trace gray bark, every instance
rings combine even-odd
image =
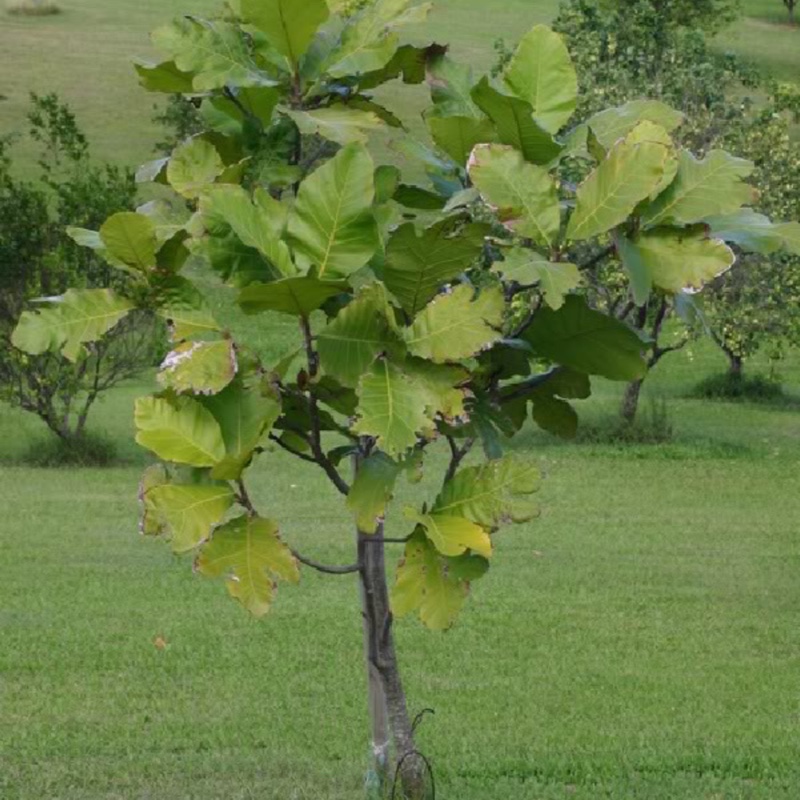
[[[621,416],[628,424],[632,424],[635,420],[638,410],[643,382],[643,378],[627,384],[623,397],[621,407]]]
[[[358,531],[358,552],[360,569],[365,651],[367,666],[370,712],[372,716],[372,744],[374,756],[374,773],[384,782],[384,790],[390,786],[394,776],[388,752],[390,736],[394,747],[394,764],[400,764],[400,780],[406,797],[410,800],[423,800],[425,788],[425,776],[419,760],[413,754],[415,750],[414,737],[397,660],[393,634],[393,620],[390,608],[386,572],[382,524],[374,535]]]

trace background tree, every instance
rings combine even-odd
[[[87,142],[68,107],[53,96],[31,96],[30,136],[41,145],[39,185],[34,185],[12,176],[9,139],[0,145],[0,359],[0,399],[37,415],[58,438],[72,448],[83,435],[91,408],[101,393],[154,362],[158,348],[153,326],[143,314],[132,316],[113,338],[102,338],[83,354],[71,353],[69,359],[44,349],[37,355],[24,354],[11,345],[12,329],[30,298],[63,294],[69,287],[91,287],[101,292],[113,288],[124,289],[127,278],[94,253],[77,244],[68,233],[68,226],[97,228],[111,212],[132,207],[136,189],[132,174],[111,166],[94,167],[89,159]]]
[[[541,25],[524,37],[503,74],[502,87],[449,59],[442,47],[400,44],[398,28],[425,17],[427,6],[380,0],[344,21],[332,17],[323,0],[298,5],[287,0],[240,0],[241,19],[182,19],[155,32],[168,60],[138,67],[144,86],[152,91],[202,93],[212,126],[145,171],[169,186],[194,212],[184,224],[166,224],[150,207],[111,216],[87,242],[132,278],[130,284],[95,299],[88,312],[81,291],[22,316],[14,341],[28,351],[79,350],[113,331],[135,310],[152,310],[168,322],[173,346],[158,376],[160,391],[136,402],[137,441],[164,462],[146,471],[141,487],[143,533],[168,535],[176,553],[193,552],[199,573],[227,579],[228,592],[255,615],[270,609],[278,579],[296,583],[302,566],[332,575],[359,575],[372,728],[372,788],[381,793],[398,773],[407,797],[424,797],[427,762],[418,755],[393,638],[394,618],[415,612],[430,629],[448,629],[494,557],[498,527],[534,517],[539,470],[526,459],[506,452],[508,441],[531,419],[546,430],[573,436],[578,420],[569,400],[589,396],[591,375],[630,382],[645,375],[644,342],[630,327],[589,305],[577,290],[598,241],[617,241],[638,304],[701,286],[729,268],[735,256],[726,243],[695,224],[712,213],[737,213],[745,201],[738,173],[716,175],[725,204],[706,197],[686,207],[682,166],[693,158],[669,136],[680,116],[662,103],[610,109],[590,124],[567,128],[577,102],[577,77],[562,39]],[[327,565],[290,547],[279,535],[279,523],[258,511],[248,487],[250,463],[279,449],[325,473],[357,530],[353,564]],[[278,313],[295,318],[297,345],[279,364],[266,365],[218,324],[183,264],[190,249],[239,292],[237,302],[244,314]],[[424,116],[435,147],[411,140],[397,117],[368,93],[390,80],[430,84],[432,104]],[[438,493],[397,520],[398,537],[384,535],[397,481],[437,467],[427,454],[435,447],[448,454]],[[389,137],[431,185],[406,184],[398,166],[373,161]],[[560,176],[563,159],[584,163],[587,178],[578,186]],[[390,589],[385,551],[394,543],[404,548]]]
[[[790,23],[792,25],[796,24],[795,13],[797,5],[797,0],[782,0],[787,9]]]
[[[683,119],[673,132],[677,139],[700,155],[706,155],[721,147],[730,149],[753,161],[751,166],[740,165],[757,189],[747,203],[779,219],[796,219],[800,212],[798,186],[795,173],[798,155],[789,138],[787,112],[795,101],[786,87],[767,87],[773,98],[757,107],[742,97],[742,87],[763,88],[757,75],[733,59],[713,52],[702,28],[710,28],[720,17],[711,6],[700,4],[686,17],[676,5],[667,12],[649,0],[632,0],[600,6],[579,0],[565,4],[554,26],[564,33],[578,70],[582,89],[578,105],[578,116],[587,119],[594,115],[602,121],[599,108],[610,101],[636,108],[645,93],[683,111]],[[697,306],[685,296],[678,305],[668,299],[642,308],[629,296],[623,275],[613,278],[623,267],[618,248],[597,246],[595,268],[601,271],[602,296],[592,287],[592,298],[638,328],[652,343],[648,363],[653,369],[666,354],[689,343],[692,333],[709,330],[731,360],[732,367],[740,371],[743,358],[765,345],[774,348],[792,342],[797,313],[788,293],[800,277],[796,243],[777,242],[765,255],[741,260],[706,292],[708,313],[700,324]],[[628,422],[635,420],[642,384],[638,380],[626,388],[621,405],[621,416]],[[682,312],[681,330],[675,334],[676,310]],[[740,250],[755,246],[754,240],[737,243]],[[692,21],[694,28],[684,24],[684,18]]]

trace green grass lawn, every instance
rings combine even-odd
[[[445,635],[432,635],[411,619],[399,626],[399,644],[412,709],[435,708],[420,730],[420,746],[434,760],[440,800],[796,800],[800,795],[799,625],[800,413],[795,408],[700,402],[684,397],[698,378],[725,367],[719,353],[705,343],[667,359],[651,377],[643,405],[665,398],[675,430],[674,442],[659,446],[568,445],[531,431],[517,445],[545,468],[539,521],[500,534],[494,570],[477,585],[457,627]],[[193,576],[189,561],[171,556],[166,545],[136,535],[136,486],[147,457],[132,444],[132,399],[152,388],[144,378],[113,393],[98,408],[91,427],[118,442],[123,464],[107,470],[42,470],[19,465],[19,457],[45,434],[35,419],[0,406],[0,798],[11,800],[218,800],[358,800],[368,752],[357,588],[353,578],[323,578],[306,570],[300,587],[282,587],[272,615],[257,623],[226,597],[223,585]],[[131,164],[147,158],[157,133],[150,122],[152,99],[138,90],[129,63],[133,54],[149,55],[146,32],[174,13],[202,13],[217,0],[62,0],[64,15],[39,19],[0,16],[0,132],[19,124],[28,90],[60,92],[83,118],[101,157]],[[351,560],[353,535],[342,503],[321,477],[276,452],[253,470],[257,499],[292,543],[321,559]],[[554,0],[512,0],[493,4],[447,0],[419,36],[453,43],[478,69],[489,66],[494,37],[513,38],[554,13]],[[266,317],[225,320],[256,337],[262,354],[277,359],[296,339],[294,327]],[[800,33],[773,26],[761,55],[791,65],[800,59]],[[596,423],[615,409],[619,388],[600,381],[581,416]],[[402,489],[397,508],[434,490],[427,483]],[[783,365],[789,390],[800,397],[800,362]],[[745,27],[733,46],[754,45]]]
[[[797,691],[800,546],[795,525],[800,513],[796,467],[800,449],[800,413],[791,409],[697,402],[682,397],[697,378],[724,365],[715,352],[703,343],[652,376],[651,396],[667,398],[676,433],[673,444],[627,448],[568,445],[533,431],[518,444],[545,468],[541,520],[500,534],[494,570],[475,589],[459,625],[446,635],[431,635],[413,620],[399,625],[400,648],[412,708],[433,707],[419,740],[435,763],[441,799],[474,800],[582,798],[795,800],[800,789],[800,697]],[[282,588],[272,615],[257,623],[225,596],[223,585],[193,576],[188,561],[171,556],[166,545],[137,536],[135,489],[145,456],[130,443],[132,399],[150,388],[145,380],[116,392],[98,409],[93,426],[119,441],[126,465],[106,470],[37,470],[7,463],[0,470],[0,597],[2,704],[0,795],[4,798],[229,798],[357,800],[366,757],[366,719],[356,581],[324,577],[305,571],[300,587]],[[347,561],[352,555],[352,532],[341,502],[321,477],[277,453],[264,458],[253,477],[260,505],[279,520],[288,540],[321,559]],[[5,409],[0,416],[2,454],[13,459],[42,434],[34,419]],[[613,410],[619,388],[603,382],[581,413],[594,421]],[[290,341],[293,331],[263,327],[262,348],[276,354]],[[399,505],[433,491],[428,484],[402,490]],[[800,393],[800,364],[786,369],[790,390]],[[153,646],[157,635],[169,642],[165,651]]]

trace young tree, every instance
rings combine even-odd
[[[795,13],[797,5],[797,0],[782,0],[787,9],[789,18],[790,25],[796,25],[796,20]]]
[[[145,313],[134,315],[111,337],[101,338],[83,353],[69,351],[65,357],[49,351],[44,340],[33,355],[23,353],[11,345],[11,333],[27,302],[34,297],[59,295],[72,286],[91,287],[101,294],[111,287],[122,288],[127,278],[101,258],[77,244],[68,233],[67,226],[98,227],[112,212],[132,207],[136,190],[132,174],[112,167],[95,168],[89,160],[87,142],[68,107],[54,95],[32,96],[29,136],[41,145],[39,187],[13,177],[10,170],[9,143],[0,143],[0,399],[39,416],[49,429],[68,447],[83,436],[90,411],[98,397],[120,381],[155,363],[158,354],[156,331]]]
[[[666,298],[714,279],[735,256],[723,241],[696,224],[715,211],[736,213],[745,199],[737,170],[718,170],[716,161],[737,165],[727,153],[715,154],[718,193],[687,193],[694,171],[710,169],[671,141],[676,113],[660,103],[608,109],[602,117],[562,133],[577,105],[577,77],[562,39],[542,25],[522,40],[498,86],[450,59],[442,47],[401,44],[399,28],[426,15],[406,0],[378,0],[344,22],[332,18],[325,1],[240,0],[241,19],[183,19],[155,32],[169,59],[153,66],[139,65],[143,85],[152,91],[202,93],[212,127],[182,144],[147,172],[171,186],[195,211],[180,228],[164,225],[145,210],[110,217],[94,243],[135,279],[125,291],[106,295],[86,314],[80,292],[49,308],[27,313],[15,337],[24,348],[51,336],[53,349],[78,348],[112,331],[135,308],[153,309],[169,323],[173,349],[158,375],[161,390],[136,402],[137,441],[164,462],[147,470],[140,488],[143,533],[169,535],[176,553],[194,552],[197,571],[210,577],[226,577],[228,592],[255,615],[270,609],[278,579],[298,582],[302,567],[340,576],[356,574],[360,582],[374,755],[371,778],[378,793],[398,777],[408,798],[425,796],[425,762],[419,759],[392,635],[395,618],[416,612],[429,629],[449,629],[467,599],[471,585],[489,569],[500,525],[532,519],[540,472],[527,458],[505,453],[505,443],[529,418],[545,429],[571,436],[578,421],[569,401],[590,395],[590,375],[626,381],[643,377],[643,340],[629,326],[590,306],[576,290],[581,281],[582,257],[598,240],[624,247],[626,267],[640,306],[652,291]],[[340,494],[357,533],[353,563],[325,565],[279,537],[279,523],[256,508],[248,489],[256,457],[270,457],[270,444],[323,473]],[[238,305],[247,314],[277,312],[297,320],[297,349],[278,364],[263,366],[244,343],[220,329],[177,254],[189,248],[238,291]],[[432,447],[447,448],[440,492],[406,514],[409,533],[397,542],[383,535],[396,482],[417,474]],[[393,112],[377,103],[370,91],[390,80],[430,84],[432,104],[425,117],[435,150],[411,139]],[[404,183],[400,168],[375,163],[369,142],[395,136],[395,148],[430,177],[431,187]],[[559,164],[569,156],[589,164],[589,175],[579,187],[559,177]],[[404,547],[393,581],[388,578],[387,547]]]

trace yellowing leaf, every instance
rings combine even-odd
[[[757,197],[755,189],[742,181],[752,173],[754,166],[751,162],[732,156],[724,151],[718,150],[712,151],[701,161],[684,149],[679,154],[679,163],[677,175],[674,181],[642,215],[648,225],[657,225],[667,222],[676,222],[682,224],[697,222],[709,216],[727,214],[737,211],[742,206],[752,203]]]
[[[317,135],[341,145],[354,143],[367,144],[370,132],[387,130],[387,124],[372,111],[355,109],[344,106],[335,106],[309,111],[293,111],[289,113],[303,135]]]
[[[288,231],[298,258],[308,267],[317,268],[319,277],[337,277],[346,276],[366,265],[381,245],[372,208],[374,196],[374,167],[371,156],[362,145],[354,144],[344,148],[332,159],[319,168],[303,181],[292,216],[290,217]]]
[[[142,446],[151,450],[163,460],[200,467],[213,466],[225,456],[225,447],[219,425],[210,412],[197,401],[187,396],[181,396],[173,400],[156,397],[139,398],[135,405],[136,441]]]
[[[365,289],[349,304],[320,332],[317,338],[317,346],[323,371],[345,386],[355,387],[364,373],[368,371],[377,356],[384,352],[397,342],[397,337],[393,334],[388,320],[385,294],[381,286],[375,285]]]
[[[447,482],[435,503],[431,513],[435,515],[464,517],[489,530],[494,530],[504,523],[511,522],[518,523],[530,520],[538,514],[538,507],[529,497],[539,489],[541,474],[536,465],[513,457],[490,461],[480,466],[466,468],[459,471],[454,478]]]
[[[486,558],[490,558],[492,554],[492,546],[490,537],[483,527],[461,516],[449,515],[438,513],[417,515],[412,513],[409,517],[421,525],[439,553],[446,556],[458,556],[470,549]]]
[[[165,357],[158,378],[160,383],[178,393],[217,394],[231,382],[236,374],[238,367],[235,349],[231,340],[223,340],[214,342],[187,342],[180,345]]]
[[[435,298],[417,317],[412,326],[404,331],[406,343],[411,354],[439,363],[444,363],[461,360],[474,355],[489,346],[500,338],[505,306],[502,290],[498,287],[487,288],[475,297],[473,287],[462,283],[448,293]]]
[[[234,501],[234,494],[227,485],[196,485],[164,484],[150,489],[146,495],[146,503],[156,509],[165,521],[172,536],[172,547],[175,553],[182,553],[193,549],[210,536],[212,528],[220,522]]]
[[[565,297],[582,282],[580,272],[576,265],[564,262],[552,262],[535,251],[518,247],[506,252],[504,261],[494,263],[494,268],[503,275],[504,280],[513,281],[523,286],[538,284],[545,301],[552,309],[557,310],[563,305]]]
[[[646,300],[650,286],[654,285],[668,293],[699,292],[706,284],[729,270],[735,262],[735,254],[723,241],[707,238],[705,227],[685,229],[662,228],[642,233],[631,240],[620,237],[618,244],[623,263],[631,276],[636,300],[643,304]]]
[[[299,580],[299,572],[296,559],[279,537],[277,524],[270,520],[257,517],[241,516],[215,529],[211,540],[204,545],[196,561],[197,571],[209,577],[226,576],[228,592],[255,616],[261,616],[268,612],[273,598],[275,587],[273,575],[296,584]]]
[[[146,216],[131,212],[122,212],[113,215],[104,223],[99,232],[100,237],[110,255],[128,265],[144,271],[155,266],[158,246],[155,226]]]
[[[214,182],[224,171],[224,166],[221,156],[213,145],[203,139],[195,138],[178,146],[170,159],[167,169],[167,176],[169,183],[175,191],[188,199],[195,199],[208,190]]]
[[[526,162],[518,151],[512,148],[499,145],[478,145],[473,152],[468,165],[469,175],[486,203],[494,210],[505,227],[520,236],[531,238],[539,244],[552,247],[558,237],[560,228],[560,207],[555,183],[547,171]]]
[[[426,412],[426,393],[403,372],[385,359],[379,359],[361,379],[358,391],[359,401],[357,422],[353,427],[354,433],[375,437],[381,450],[393,457],[401,456],[416,443],[419,435],[430,427]]]
[[[398,566],[396,582],[391,591],[391,605],[393,613],[399,618],[417,609],[423,623],[432,630],[446,630],[452,626],[469,593],[469,582],[458,577],[450,567],[450,560],[441,557],[433,545],[426,537],[419,533],[407,543],[404,556]]]
[[[575,208],[567,230],[567,238],[573,240],[584,240],[609,231],[626,220],[640,202],[648,198],[663,179],[670,152],[661,142],[644,142],[624,140],[611,149],[608,155],[578,188]]]
[[[12,336],[12,344],[19,349],[33,355],[38,355],[48,351],[61,354],[71,362],[77,361],[83,350],[83,345],[97,341],[114,328],[135,307],[132,302],[108,289],[96,289],[80,290],[70,289],[63,296],[47,299],[48,304],[39,310],[24,312]]]

